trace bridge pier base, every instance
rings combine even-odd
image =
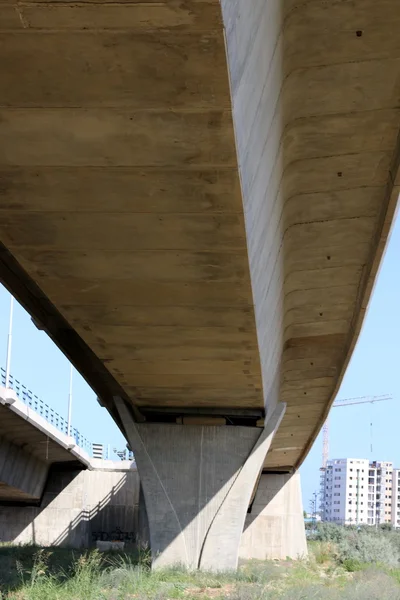
[[[297,559],[307,555],[307,549],[299,473],[292,474],[263,474],[260,479],[259,485],[251,508],[251,512],[247,514],[239,552],[240,558],[261,560],[270,559]]]
[[[121,400],[116,399],[117,406],[136,460],[143,489],[148,518],[153,568],[162,568],[179,564],[191,569],[197,568],[216,571],[237,569],[239,547],[248,506],[266,455],[285,410],[285,405],[280,404],[262,429],[248,427],[135,423],[126,405]]]

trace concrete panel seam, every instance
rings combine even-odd
[[[139,440],[142,447],[156,476],[158,482],[172,510],[178,524],[180,532],[182,536],[185,550],[187,563],[189,563],[189,556],[187,548],[186,541],[179,518],[168,494],[162,482],[154,463],[149,454],[141,436],[128,410],[123,400],[119,396],[114,398],[120,416],[127,430],[131,431],[133,435],[131,436]]]
[[[236,527],[234,531],[235,538],[232,547],[236,553],[234,569],[238,563],[240,540],[245,521],[247,507],[249,503],[255,480],[262,467],[266,455],[276,432],[284,416],[286,409],[286,403],[280,403],[265,424],[264,428],[249,455],[244,462],[212,520],[204,539],[198,566],[213,569],[212,557],[215,550],[212,546],[211,536],[212,530],[220,528],[218,538],[228,535],[225,520],[227,511],[234,513],[235,495],[241,497],[236,504]],[[243,485],[244,490],[237,490]],[[250,459],[257,454],[253,461]],[[247,481],[246,475],[251,481]]]
[[[204,426],[201,429],[200,447],[200,451],[199,462],[200,460],[199,469],[199,482],[198,503],[198,514],[200,514],[201,508],[202,477],[203,455]],[[200,519],[198,519],[197,524],[197,554],[198,558],[201,554],[200,541]]]

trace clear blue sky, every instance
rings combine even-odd
[[[11,374],[63,417],[67,418],[70,369],[70,363],[45,333],[38,330],[33,324],[30,317],[18,303],[14,303],[13,335],[12,342]],[[106,410],[100,407],[96,400],[96,396],[80,375],[74,370],[73,381],[72,425],[92,442],[110,444],[111,450],[114,446],[119,450],[125,449],[126,441]],[[5,369],[9,314],[10,294],[0,285],[0,365]]]
[[[400,404],[400,355],[399,350],[400,328],[400,218],[395,225],[361,335],[337,398],[342,398],[369,395],[393,394],[393,401],[332,409],[330,422],[330,458],[351,457],[368,458],[394,462],[400,468]],[[16,304],[14,318],[12,362],[11,373],[63,416],[67,415],[69,380],[69,362],[44,333],[37,330],[23,309]],[[73,393],[73,425],[92,441],[112,445],[122,450],[125,446],[125,440],[106,411],[97,404],[94,393],[75,371]],[[312,493],[319,490],[319,468],[321,464],[322,441],[320,435],[301,469],[304,506],[307,511]],[[0,365],[5,366],[9,311],[9,295],[0,285]],[[373,424],[373,454],[370,450],[371,441],[370,426],[371,420]]]

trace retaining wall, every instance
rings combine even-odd
[[[129,543],[146,542],[147,521],[144,506],[139,510],[141,492],[139,478],[135,465],[129,462],[111,463],[104,461],[92,461],[104,467],[91,470],[68,470],[55,466],[51,468],[40,505],[36,506],[0,506],[0,542],[31,543],[42,545],[59,545],[79,548],[93,546],[97,540],[120,540]]]

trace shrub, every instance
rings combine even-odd
[[[314,536],[314,539],[318,541],[325,542],[339,543],[341,541],[346,537],[346,528],[337,525],[333,523],[324,522],[322,523],[318,523],[316,529]]]
[[[310,550],[311,550],[317,564],[321,565],[330,562],[335,559],[337,553],[336,546],[332,542],[326,541],[318,541],[320,542],[315,542],[310,546]]]
[[[354,572],[362,570],[365,565],[364,565],[357,560],[353,558],[346,558],[342,560],[342,565],[344,569],[348,572]]]
[[[398,550],[394,545],[389,537],[384,535],[372,534],[364,530],[349,530],[337,545],[339,559],[341,563],[349,560],[361,564],[369,563],[374,564],[382,564],[394,567],[398,565],[400,556]]]

